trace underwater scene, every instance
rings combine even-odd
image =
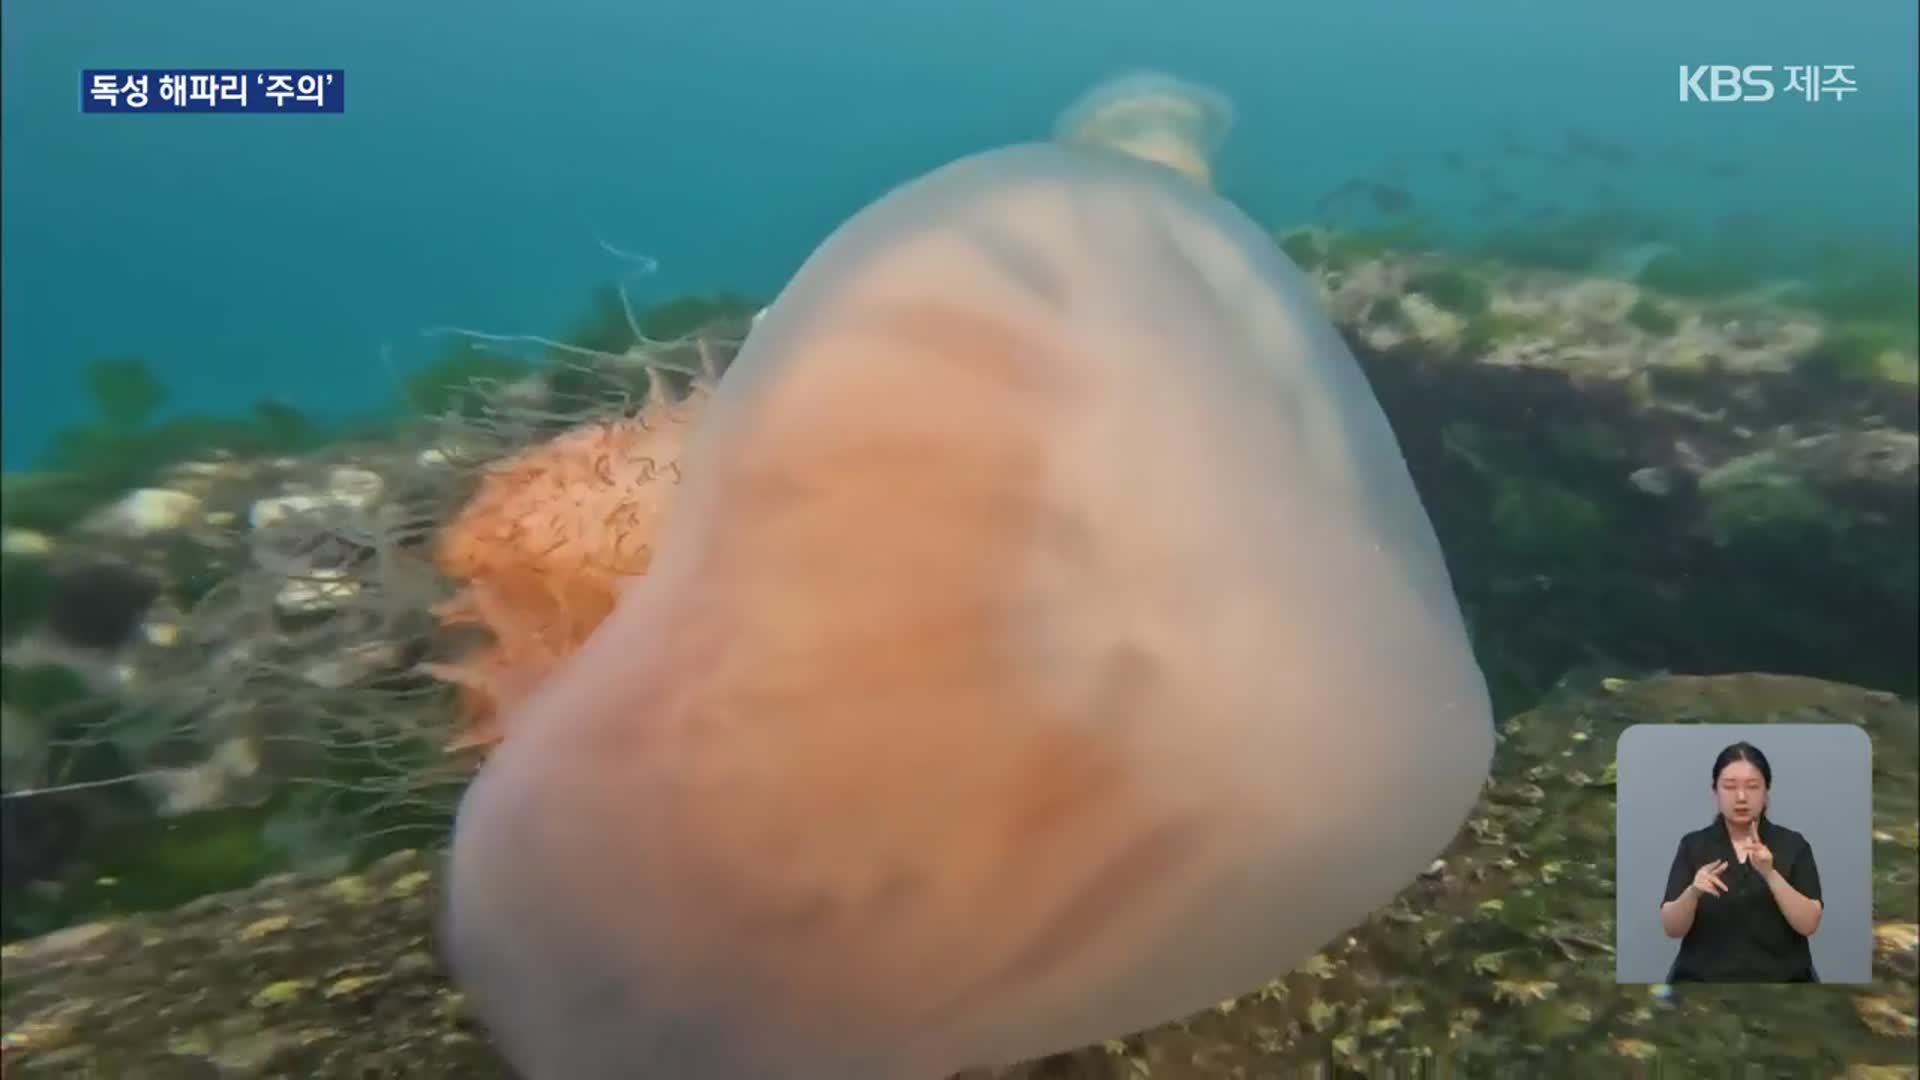
[[[879,0],[169,6],[108,0],[0,7],[0,1077],[775,1080],[1178,1080],[1313,1077],[1920,1077],[1920,10],[1911,5],[1520,3],[1298,5]],[[1723,882],[1673,846],[1703,824],[1754,884],[1739,915],[1811,940],[1820,986],[1746,973],[1697,982],[1668,958],[1737,918]],[[1628,840],[1622,737],[1638,725],[1727,727],[1659,811],[1658,851]],[[1766,737],[1770,725],[1867,737],[1871,763],[1842,776]],[[1627,979],[1642,967],[1641,918],[1667,981]]]

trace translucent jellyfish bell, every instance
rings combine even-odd
[[[1073,141],[1009,147],[954,162],[883,197],[829,236],[767,312],[716,389],[681,459],[682,483],[650,564],[587,643],[521,704],[462,805],[453,844],[446,943],[455,974],[507,1053],[529,1076],[922,1080],[1080,1046],[1178,1018],[1280,976],[1394,896],[1450,840],[1476,800],[1493,749],[1488,700],[1435,538],[1385,416],[1306,280],[1263,230],[1155,152],[1142,161],[1126,139],[1094,149]]]
[[[1095,86],[1061,113],[1055,125],[1055,139],[1064,145],[1113,151],[1173,167],[1203,184],[1211,185],[1211,155],[1223,144],[1233,125],[1234,109],[1231,100],[1219,92],[1157,72],[1146,71],[1122,76]]]

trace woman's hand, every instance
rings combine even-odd
[[[1745,849],[1747,862],[1752,868],[1763,876],[1768,874],[1773,868],[1773,857],[1770,849],[1766,846],[1756,837],[1748,842]]]
[[[1698,893],[1706,895],[1723,895],[1728,889],[1718,875],[1727,867],[1726,860],[1717,860],[1700,867],[1696,872],[1691,887]]]

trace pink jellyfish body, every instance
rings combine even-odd
[[[461,806],[452,852],[445,944],[456,976],[508,1055],[532,1080],[924,1080],[1118,1037],[1204,1008],[1284,973],[1396,894],[1448,843],[1477,799],[1493,747],[1488,700],[1434,535],[1389,426],[1306,280],[1261,229],[1209,190],[1204,162],[1220,120],[1218,100],[1169,80],[1130,80],[1076,107],[1058,140],[969,156],[905,185],[854,216],[817,249],[759,323],[687,438],[678,488],[645,576],[632,578],[586,642],[519,702]]]

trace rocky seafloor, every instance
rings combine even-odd
[[[1480,1072],[1559,1073],[1565,1053],[1607,1075],[1736,1055],[1793,1074],[1835,1075],[1843,1062],[1913,1062],[1914,837],[1911,771],[1880,783],[1876,989],[1661,997],[1612,988],[1605,896],[1612,850],[1604,780],[1618,726],[1634,719],[1823,715],[1859,723],[1910,762],[1920,616],[1920,385],[1912,344],[1763,299],[1671,296],[1629,281],[1475,264],[1429,253],[1376,250],[1312,231],[1284,238],[1357,353],[1397,433],[1442,542],[1501,713],[1511,715],[1498,783],[1440,872],[1282,987],[1173,1029],[1014,1075],[1255,1076],[1436,1046]],[[434,752],[452,720],[447,690],[409,672],[444,646],[427,610],[447,593],[425,550],[487,462],[645,392],[661,367],[724,369],[752,308],[699,304],[684,333],[643,335],[630,317],[528,369],[475,349],[416,397],[444,418],[320,440],[278,406],[242,432],[213,423],[178,434],[139,420],[150,387],[101,396],[103,420],[62,467],[8,476],[0,497],[7,858],[6,1067],[79,1075],[490,1075],[491,1059],[441,981],[429,939],[433,857],[402,851],[350,878],[280,877],[171,912],[34,934],[243,885],[289,861],[287,830],[323,818],[432,851],[465,772]],[[1662,672],[1778,672],[1715,680],[1653,679],[1622,692],[1531,708],[1571,671]],[[1728,1002],[1776,1002],[1792,1041],[1730,1025]],[[108,1016],[147,1041],[106,1047],[86,1040]],[[478,409],[456,382],[496,374]],[[42,798],[12,794],[100,781]]]
[[[1105,1080],[1383,1075],[1440,1067],[1467,1076],[1912,1076],[1920,1050],[1915,1014],[1920,937],[1916,874],[1920,858],[1920,712],[1893,695],[1815,679],[1752,674],[1711,677],[1665,676],[1568,690],[1506,723],[1483,798],[1452,844],[1396,900],[1287,975],[1235,1001],[1141,1035],[976,1078]],[[0,990],[7,1076],[92,1077],[508,1077],[435,955],[439,856],[406,850],[343,877],[285,875],[167,912],[81,925],[6,948]],[[1873,742],[1872,985],[1652,988],[1614,983],[1614,750],[1627,726],[1648,723],[1827,723],[1861,727]]]

